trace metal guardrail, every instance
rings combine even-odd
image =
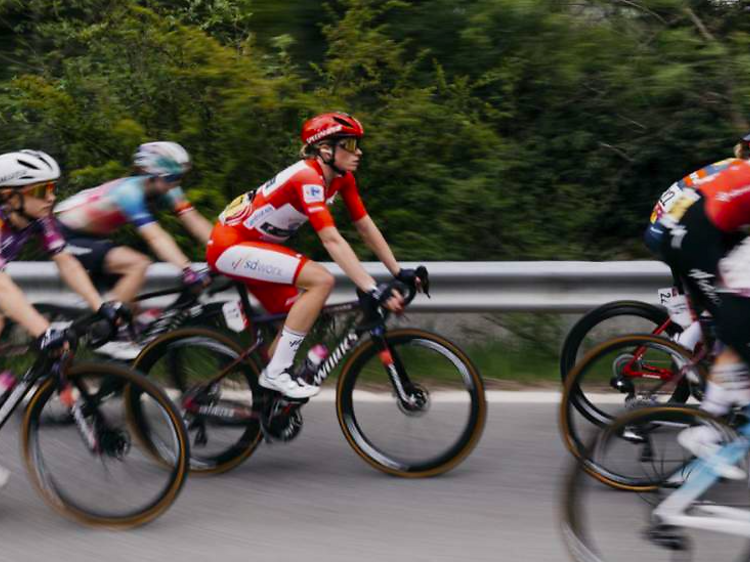
[[[671,273],[663,263],[650,261],[581,262],[424,262],[430,272],[432,299],[419,295],[409,309],[418,312],[484,312],[519,311],[582,312],[612,300],[631,299],[657,303],[657,288],[671,286]],[[80,302],[80,298],[63,284],[53,262],[12,262],[7,271],[33,302]],[[150,266],[145,290],[151,291],[180,285],[179,271],[169,264],[160,263]],[[330,263],[324,263],[337,279],[336,287],[330,301],[334,304],[354,299],[354,287],[337,265]],[[377,279],[385,280],[391,277],[381,264],[368,262],[364,267]],[[216,295],[215,300],[227,300],[235,298],[235,293],[229,292]],[[404,262],[403,267],[412,267],[420,264]]]

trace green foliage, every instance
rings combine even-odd
[[[59,158],[67,177],[62,196],[127,173],[134,148],[146,140],[171,139],[186,145],[196,164],[184,187],[199,209],[213,219],[231,198],[260,184],[297,159],[300,122],[320,111],[342,109],[358,116],[366,128],[363,165],[358,175],[365,203],[401,260],[608,259],[646,256],[639,239],[656,196],[675,180],[705,164],[727,156],[737,136],[747,132],[750,103],[750,3],[701,0],[586,0],[573,4],[559,0],[351,0],[280,2],[271,0],[0,0],[0,152],[38,146]],[[315,259],[327,258],[313,233],[307,228],[292,244]],[[370,258],[339,208],[336,221],[363,258]],[[197,259],[203,254],[167,216],[164,224]],[[133,231],[119,234],[123,242],[137,244]]]

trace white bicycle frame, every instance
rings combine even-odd
[[[654,509],[652,514],[662,524],[673,526],[707,530],[750,538],[750,510],[720,505],[692,505],[696,500],[716,483],[721,477],[716,467],[723,465],[735,465],[750,452],[750,422],[739,429],[740,436],[724,446],[711,457],[704,459],[696,459],[681,469],[680,473],[687,475],[680,487]],[[687,514],[689,509],[696,514]]]

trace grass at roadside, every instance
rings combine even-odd
[[[558,357],[542,352],[530,345],[515,345],[511,343],[499,341],[482,345],[467,346],[464,350],[479,370],[483,378],[490,382],[493,380],[512,381],[524,384],[542,384],[557,383],[560,379]]]

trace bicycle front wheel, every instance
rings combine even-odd
[[[74,424],[43,423],[46,408],[59,406],[57,381],[51,378],[44,381],[33,395],[26,409],[22,427],[23,454],[32,482],[46,501],[63,515],[88,525],[116,528],[127,528],[147,523],[165,512],[175,500],[183,485],[188,472],[189,446],[184,426],[176,409],[167,396],[155,385],[135,372],[112,364],[96,363],[78,363],[68,370],[65,375],[73,387],[71,412]],[[158,463],[136,437],[125,405],[126,397],[139,402],[143,413],[160,436],[164,457]]]
[[[444,473],[463,461],[479,441],[486,418],[486,401],[482,379],[468,357],[456,346],[444,338],[424,331],[407,329],[391,331],[385,335],[388,351],[381,352],[371,340],[358,347],[342,369],[337,386],[337,409],[339,422],[346,438],[357,453],[373,467],[390,474],[405,477],[425,477]],[[401,374],[396,384],[390,374],[395,369]],[[400,398],[405,394],[409,401]]]
[[[574,558],[579,561],[624,562],[636,559],[640,562],[667,562],[677,559],[676,550],[683,550],[686,559],[747,562],[750,554],[747,537],[730,534],[732,524],[721,516],[731,507],[747,509],[749,504],[747,480],[717,479],[709,489],[686,505],[671,496],[688,492],[694,478],[705,479],[706,465],[697,464],[693,456],[677,442],[680,431],[697,426],[712,426],[724,445],[738,436],[730,427],[699,409],[671,406],[661,406],[628,413],[599,431],[589,444],[586,462],[573,462],[562,494],[562,525],[565,542]],[[665,509],[665,514],[683,511],[685,515],[704,516],[704,529],[678,525],[676,520],[656,516],[654,509],[668,500],[673,507]],[[603,486],[590,476],[588,458],[596,460],[598,481],[604,476],[620,490]],[[747,458],[739,465],[747,471]]]

